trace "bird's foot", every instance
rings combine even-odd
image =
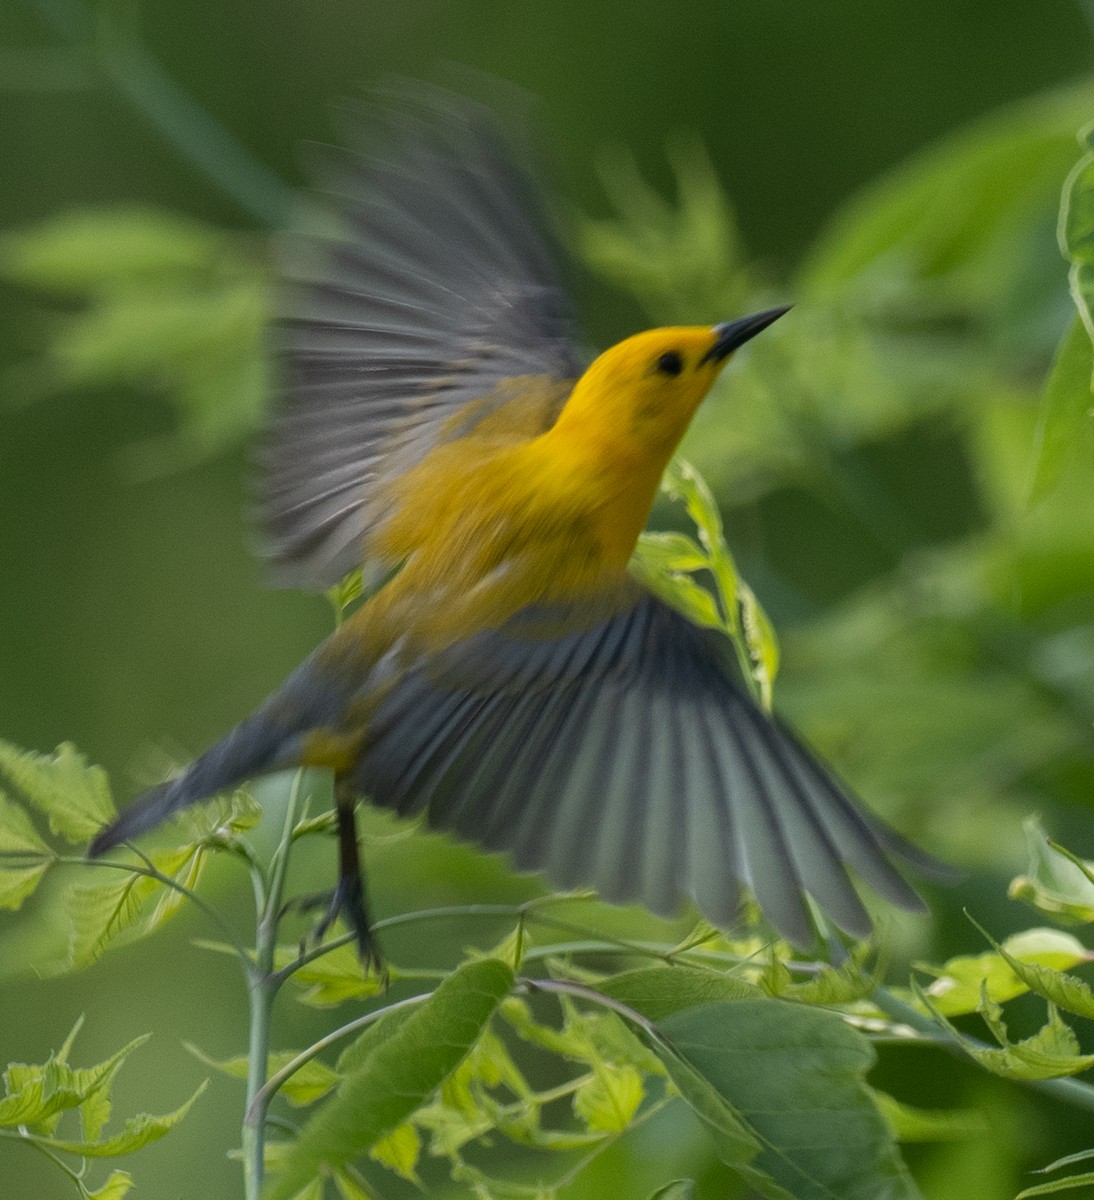
[[[291,907],[299,912],[309,912],[321,908],[325,910],[320,918],[301,940],[300,948],[302,956],[310,945],[320,944],[339,916],[343,918],[353,934],[359,957],[366,971],[375,973],[386,988],[388,975],[378,940],[370,926],[365,903],[363,886],[358,876],[342,876],[333,890],[300,897],[292,902]]]

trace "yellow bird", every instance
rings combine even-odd
[[[544,870],[560,886],[593,885],[603,897],[671,914],[689,896],[716,925],[731,926],[746,886],[779,933],[802,945],[814,937],[807,895],[845,931],[863,937],[871,926],[848,869],[897,905],[919,911],[923,904],[892,864],[895,856],[929,870],[929,861],[862,809],[798,741],[740,690],[728,640],[695,624],[634,581],[627,567],[668,460],[732,352],[787,312],[780,307],[713,326],[659,328],[629,337],[583,368],[534,189],[486,109],[424,92],[390,115],[377,151],[373,122],[354,117],[355,141],[368,123],[371,145],[327,154],[326,182],[336,234],[295,244],[277,347],[284,385],[266,453],[263,512],[272,562],[282,582],[326,589],[364,561],[388,580],[252,714],[179,776],[139,798],[90,848],[97,855],[157,824],[175,810],[263,773],[303,765],[333,770],[340,845],[340,878],[322,929],[344,914],[366,959],[377,958],[366,909],[354,821],[359,796],[512,855],[519,868]]]

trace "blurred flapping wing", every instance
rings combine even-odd
[[[385,106],[358,105],[345,110],[348,150],[317,149],[329,234],[292,235],[287,242],[283,272],[286,280],[275,347],[283,385],[266,450],[260,517],[267,536],[264,548],[279,583],[322,589],[362,562],[367,534],[381,515],[385,488],[442,441],[465,435],[505,405],[510,409],[507,426],[531,435],[552,423],[580,366],[571,336],[569,304],[554,270],[553,248],[528,175],[516,164],[489,110],[445,93],[405,84]]]

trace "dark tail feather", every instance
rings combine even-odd
[[[136,799],[115,822],[100,832],[90,844],[89,855],[95,858],[119,844],[151,829],[179,810],[264,772],[276,769],[284,762],[288,731],[272,720],[262,709],[244,721],[192,763],[181,776],[152,788]]]

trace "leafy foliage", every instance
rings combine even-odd
[[[140,1037],[95,1066],[77,1069],[68,1061],[83,1019],[74,1026],[60,1050],[40,1064],[10,1063],[3,1074],[4,1096],[0,1101],[0,1137],[26,1142],[50,1156],[67,1155],[82,1159],[116,1157],[132,1154],[171,1131],[184,1117],[204,1089],[204,1085],[173,1112],[160,1116],[143,1114],[127,1119],[119,1132],[110,1135],[104,1131],[112,1112],[112,1090],[117,1073],[128,1057],[148,1039]],[[84,1200],[112,1200],[126,1195],[132,1180],[124,1171],[113,1171],[101,1188],[92,1191],[85,1185],[82,1169],[71,1176]],[[70,1136],[61,1131],[66,1117],[75,1121],[77,1132]]]

